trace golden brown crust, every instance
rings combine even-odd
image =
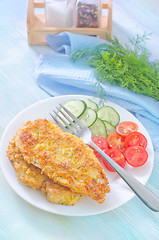
[[[18,179],[30,187],[34,189],[40,189],[42,193],[46,195],[48,201],[52,202],[53,203],[57,203],[67,205],[74,205],[77,201],[83,197],[81,194],[78,194],[73,192],[69,189],[58,184],[53,182],[53,180],[50,180],[46,175],[41,173],[41,170],[33,165],[28,163],[24,161],[23,157],[18,148],[15,144],[14,137],[13,139],[9,144],[7,154],[8,157],[17,173]]]
[[[83,140],[77,137],[66,132],[64,132],[53,123],[45,119],[38,119],[33,121],[29,121],[22,126],[16,133],[15,142],[22,154],[24,159],[28,164],[32,164],[38,167],[51,179],[60,184],[69,188],[73,191],[81,194],[89,196],[100,203],[104,202],[106,193],[110,191],[108,183],[104,170],[98,161],[93,152],[94,151],[84,144]]]
[[[49,179],[48,180],[43,182],[41,189],[42,193],[45,194],[46,194],[48,202],[49,201],[55,203],[66,205],[74,205],[79,200],[83,198],[83,195],[73,192],[68,188],[61,185],[53,182],[53,180]]]

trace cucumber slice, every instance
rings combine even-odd
[[[92,126],[89,127],[90,130],[92,134],[92,138],[94,136],[97,136],[105,138],[107,137],[107,132],[106,127],[104,123],[101,119],[97,118],[97,119]]]
[[[65,107],[73,114],[78,118],[79,117],[83,114],[86,109],[86,103],[82,100],[70,100],[66,102],[62,105]]]
[[[86,108],[86,109],[82,116],[79,117],[79,121],[80,119],[83,123],[85,125],[88,127],[89,127],[95,122],[97,118],[97,114],[94,110],[90,108]]]
[[[99,119],[104,120],[111,123],[113,126],[117,126],[120,120],[120,117],[117,111],[112,107],[108,106],[104,106],[104,107],[99,108],[97,112],[98,116],[98,118],[101,118]]]
[[[87,105],[87,107],[92,108],[90,109],[97,110],[98,109],[98,105],[96,103],[89,99],[84,99],[84,101]]]
[[[78,118],[85,112],[87,107],[86,108],[86,103],[84,101],[80,100],[70,100],[66,102],[62,105],[65,107],[73,114]],[[65,122],[69,124],[69,121],[65,118],[64,117],[59,111],[58,114],[62,119],[64,119]],[[60,109],[62,112],[66,112],[61,108]],[[64,125],[62,121],[58,118],[59,121]],[[72,119],[66,114],[68,113],[64,113],[68,116],[68,119],[69,117],[71,121]]]
[[[106,121],[103,121],[106,127],[107,133],[107,135],[114,133],[116,133],[116,128],[110,123]]]

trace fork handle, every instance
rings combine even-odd
[[[158,212],[159,210],[159,198],[147,188],[132,176],[129,174],[121,167],[106,154],[95,144],[91,141],[88,143],[107,161],[120,176],[135,193],[145,205],[149,207],[152,210],[156,212]]]

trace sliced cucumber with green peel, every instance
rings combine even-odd
[[[85,112],[79,117],[79,120],[81,120],[85,126],[90,127],[97,119],[97,114],[94,110],[90,108],[86,108]]]
[[[102,137],[107,138],[108,135],[112,133],[116,133],[116,127],[119,123],[120,119],[120,117],[117,111],[112,107],[108,106],[104,106],[100,108],[99,109],[97,104],[91,100],[86,98],[86,99],[81,100],[77,100],[73,99],[73,100],[66,101],[63,105],[65,107],[74,115],[82,121],[85,126],[89,127],[90,130],[92,134],[92,136],[98,136]],[[70,123],[66,118],[65,119],[63,115],[59,110],[58,115],[64,120],[66,124],[64,124],[58,117],[58,120],[66,127],[71,124]],[[65,113],[70,120],[73,121],[69,115]],[[63,112],[66,112],[61,108],[59,109]]]
[[[98,117],[97,119],[92,126],[89,127],[90,130],[92,134],[92,138],[93,136],[97,136],[105,138],[107,137],[107,132],[106,127],[104,123],[105,122],[100,119]]]
[[[90,109],[97,110],[98,109],[98,105],[96,103],[89,99],[83,99],[84,101],[87,105],[87,107],[92,108]]]
[[[103,121],[106,127],[107,133],[107,135],[114,133],[116,133],[116,128],[110,123],[106,121]]]
[[[66,102],[62,105],[66,108],[73,114],[78,118],[86,111],[87,107],[86,103],[82,100],[70,100]],[[65,122],[69,124],[69,121],[65,118],[64,117],[62,114],[63,113],[58,112],[58,115],[63,119],[64,119]],[[66,112],[61,108],[59,109],[63,112]],[[65,113],[68,117],[69,118],[72,120],[68,115],[69,114]],[[60,118],[57,119],[61,122]]]
[[[117,126],[120,120],[120,117],[116,110],[112,107],[108,106],[104,106],[104,107],[99,108],[97,112],[98,116],[98,118],[101,118],[99,119],[104,120],[111,123],[113,126]]]
[[[83,114],[86,109],[86,107],[87,107],[85,102],[82,100],[70,100],[66,102],[62,105],[65,107],[74,115],[78,118],[79,117]]]

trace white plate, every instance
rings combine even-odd
[[[70,99],[81,99],[87,97],[99,103],[99,99],[81,95],[68,95],[66,96],[62,96],[50,98],[43,100],[32,105],[28,107],[18,114],[10,123],[6,129],[3,135],[1,140],[0,153],[0,164],[4,175],[10,185],[18,195],[31,204],[39,208],[49,212],[62,215],[73,216],[85,216],[97,214],[109,211],[118,207],[129,201],[135,195],[133,192],[117,174],[118,173],[112,173],[106,170],[106,174],[109,180],[110,184],[111,192],[106,196],[106,200],[103,204],[99,204],[95,201],[87,197],[85,197],[73,206],[65,206],[58,204],[54,204],[47,201],[40,191],[31,189],[27,186],[17,180],[16,173],[14,169],[6,156],[6,152],[8,143],[12,138],[15,134],[17,129],[22,126],[22,124],[29,120],[33,120],[39,118],[45,118],[51,120],[49,113],[52,109],[56,110],[56,106]],[[152,143],[149,134],[143,126],[133,115],[123,108],[115,104],[106,101],[105,104],[106,105],[114,107],[120,115],[120,121],[130,120],[138,124],[138,131],[144,134],[148,141],[147,151],[149,156],[148,160],[145,165],[139,168],[133,168],[127,165],[126,165],[125,169],[137,179],[142,183],[145,184],[149,178],[153,167],[154,153]]]

